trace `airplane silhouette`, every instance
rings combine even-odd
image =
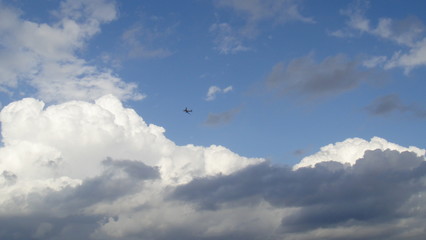
[[[187,113],[187,114],[191,114],[189,113],[193,111],[192,110],[187,108],[187,106],[183,111]]]

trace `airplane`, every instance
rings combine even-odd
[[[187,106],[183,111],[187,113],[187,114],[191,114],[189,113],[193,111],[192,110],[187,108]]]

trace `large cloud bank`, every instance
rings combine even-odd
[[[221,146],[204,147],[191,145],[178,146],[165,137],[163,128],[152,124],[148,124],[132,109],[124,108],[119,100],[111,95],[106,95],[93,102],[73,101],[47,107],[39,100],[28,98],[10,104],[1,111],[3,145],[0,149],[0,239],[264,239],[421,239],[425,236],[426,174],[425,150],[413,147],[406,148],[379,138],[368,141],[356,138],[323,147],[318,153],[304,159],[293,168],[275,165],[263,160],[242,157]]]

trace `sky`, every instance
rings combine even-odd
[[[426,163],[425,153],[426,117],[425,76],[426,70],[426,22],[424,1],[380,0],[373,1],[253,0],[118,1],[106,0],[66,0],[60,1],[0,0],[0,111],[1,134],[0,159],[0,239],[99,239],[112,240],[161,239],[278,239],[293,240],[326,239],[402,239],[421,240],[426,234]],[[193,110],[189,115],[183,111],[186,107]]]

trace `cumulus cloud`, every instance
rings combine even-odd
[[[244,205],[258,208],[260,203],[265,201],[274,208],[284,210],[281,221],[274,231],[281,233],[281,238],[267,233],[267,238],[278,239],[318,239],[318,232],[322,232],[322,239],[355,239],[369,238],[382,239],[398,239],[403,233],[408,234],[417,228],[425,216],[423,211],[418,214],[412,214],[412,210],[419,206],[417,200],[422,199],[421,206],[425,205],[424,198],[418,194],[425,192],[424,180],[426,176],[426,164],[424,156],[420,156],[408,151],[402,152],[387,150],[368,151],[350,167],[338,162],[331,161],[318,163],[314,168],[300,168],[294,171],[289,168],[264,163],[248,167],[231,175],[208,178],[196,179],[189,183],[178,187],[169,197],[187,202],[192,202],[205,211],[218,211]],[[414,226],[408,226],[402,223],[408,219],[412,220],[416,219]],[[413,239],[421,239],[424,229],[413,235]],[[369,224],[373,224],[382,231],[371,231]],[[394,229],[389,228],[390,223],[400,232],[395,233]],[[345,234],[339,235],[342,228],[346,228]],[[257,239],[254,235],[251,239]]]
[[[400,152],[409,151],[421,156],[425,155],[425,150],[412,146],[406,148],[393,143],[391,143],[382,138],[374,137],[369,141],[359,138],[349,138],[344,141],[331,144],[325,146],[321,148],[319,152],[304,158],[299,163],[294,166],[294,170],[303,167],[312,167],[321,162],[331,161],[340,162],[338,163],[353,165],[359,159],[363,156],[365,151],[370,150],[374,150],[378,149],[383,151],[388,149],[393,150]]]
[[[17,225],[9,231],[0,233],[4,237],[19,232],[23,234],[21,239],[26,239],[29,235],[40,236],[61,236],[64,230],[83,227],[83,232],[89,234],[80,239],[89,239],[91,234],[97,229],[99,235],[127,236],[128,232],[121,230],[112,234],[110,229],[115,227],[116,215],[125,214],[120,220],[130,217],[129,213],[146,205],[153,214],[160,214],[151,205],[162,204],[162,194],[169,187],[188,182],[193,178],[221,174],[228,174],[249,165],[261,162],[263,159],[250,159],[242,157],[221,146],[200,147],[192,145],[178,146],[164,136],[164,128],[147,123],[131,109],[124,108],[119,100],[111,95],[106,95],[93,103],[74,101],[46,107],[42,101],[28,98],[7,105],[0,114],[4,147],[0,148],[1,189],[0,214],[5,221],[6,216],[12,216]],[[77,227],[72,221],[82,221]],[[142,210],[136,214],[146,214]],[[42,221],[47,224],[38,226]],[[173,204],[173,209],[179,208]]]
[[[91,102],[73,101],[47,106],[41,101],[30,98],[8,104],[0,113],[3,144],[0,150],[0,239],[120,239],[124,240],[145,239],[319,239],[348,239],[349,235],[356,239],[368,238],[397,240],[407,236],[416,240],[424,236],[426,175],[425,150],[414,147],[403,147],[378,138],[367,141],[355,138],[323,147],[319,152],[304,159],[294,168],[272,164],[262,159],[245,158],[221,146],[202,147],[191,145],[179,146],[166,138],[162,127],[147,123],[132,109],[124,108],[119,100],[110,94]]]
[[[338,55],[325,58],[322,62],[316,63],[311,54],[291,61],[287,65],[282,62],[276,64],[266,79],[266,86],[281,95],[291,95],[296,93],[300,94],[308,99],[315,99],[320,97],[331,96],[339,94],[357,87],[362,82],[366,80],[370,77],[371,73],[359,68],[360,64],[356,61],[347,59],[344,55]]]
[[[82,49],[90,38],[100,31],[100,26],[115,19],[117,14],[115,5],[109,1],[97,0],[99,1],[62,1],[59,10],[52,11],[57,21],[50,23],[38,23],[22,19],[19,10],[13,8],[1,3],[0,18],[0,90],[10,92],[14,89],[24,87],[35,90],[35,94],[46,101],[61,101],[75,99],[85,100],[98,98],[111,92],[122,99],[131,99],[138,100],[144,98],[142,94],[138,93],[136,83],[126,83],[107,69],[100,69],[87,63],[84,59],[77,57],[77,51]]]
[[[208,92],[207,92],[205,100],[207,101],[211,101],[215,99],[217,94],[222,93],[227,93],[233,90],[233,87],[231,86],[225,87],[227,88],[222,89],[216,86],[211,86],[210,88],[209,86]]]
[[[160,162],[165,163],[159,171],[168,175],[161,177],[172,182],[179,183],[201,174],[225,173],[237,169],[254,160],[240,158],[222,146],[212,146],[206,149],[196,146],[189,145],[184,147],[178,147],[164,136],[164,128],[152,124],[147,125],[143,120],[134,110],[124,108],[119,100],[111,95],[106,95],[92,103],[77,101],[72,101],[57,105],[52,105],[45,108],[45,104],[38,100],[28,98],[10,104],[3,109],[0,116],[2,123],[2,133],[5,146],[0,152],[6,169],[18,175],[18,180],[20,175],[36,177],[44,171],[32,172],[29,168],[26,172],[25,166],[32,167],[31,163],[53,176],[58,172],[69,177],[81,179],[99,173],[99,167],[102,161],[109,157],[116,159],[138,159],[151,166],[155,166]],[[185,156],[191,152],[194,158],[201,160],[192,162]],[[187,174],[173,171],[180,169]],[[229,167],[228,171],[221,168],[225,166]],[[240,159],[234,163],[233,158]],[[24,157],[26,153],[32,157]],[[191,167],[186,165],[191,162]],[[218,156],[221,160],[215,160]],[[74,150],[80,149],[78,153]],[[19,171],[23,171],[21,175]]]

